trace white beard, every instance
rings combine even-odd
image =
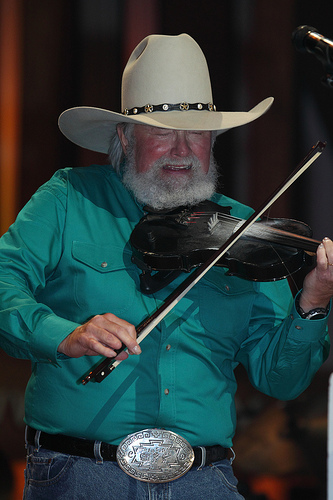
[[[203,172],[199,160],[194,156],[183,158],[177,162],[177,160],[163,157],[155,162],[147,172],[139,173],[135,169],[134,148],[130,148],[127,155],[123,171],[122,180],[126,188],[130,190],[139,202],[148,205],[156,210],[169,209],[187,205],[192,205],[208,199],[211,197],[216,189],[217,180],[218,176],[217,171],[217,165],[212,154],[208,174]],[[192,166],[189,174],[185,174],[165,176],[161,175],[163,165],[184,165],[184,163]]]

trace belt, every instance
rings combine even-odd
[[[41,431],[38,442],[40,446],[47,449],[65,454],[79,456],[89,458],[96,458],[94,450],[96,441],[77,438],[59,434],[49,434]],[[228,449],[218,445],[199,447],[193,447],[194,455],[194,459],[193,466],[203,466],[227,458],[228,453]],[[100,454],[105,461],[117,461],[116,454],[118,446],[102,442],[100,449]],[[26,436],[27,444],[34,446],[37,444],[35,440],[37,431],[27,425]]]

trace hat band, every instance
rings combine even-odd
[[[200,111],[205,110],[212,111],[216,111],[216,106],[212,103],[192,103],[182,102],[175,104],[168,104],[166,103],[157,105],[147,104],[141,107],[134,107],[130,109],[125,108],[123,112],[124,115],[135,115],[145,113],[175,111],[184,111],[195,110]]]

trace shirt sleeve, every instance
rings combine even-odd
[[[254,301],[250,320],[248,337],[242,344],[236,359],[243,364],[247,371],[252,384],[259,390],[268,395],[281,400],[287,400],[296,398],[306,389],[311,382],[314,375],[328,356],[330,343],[327,325],[327,318],[315,320],[302,319],[296,309],[287,280],[279,282],[258,284],[258,292]]]
[[[36,293],[52,276],[62,252],[62,233],[66,216],[66,192],[67,180],[66,169],[56,173],[51,180],[39,189],[19,214],[16,221],[3,236],[0,241],[0,345],[10,356],[44,362],[57,362],[57,346],[66,336],[76,328],[78,324],[57,316],[49,307],[36,301]]]

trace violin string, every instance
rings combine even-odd
[[[206,217],[209,215],[213,216],[215,213],[219,216],[223,217],[223,223],[227,223],[227,225],[233,225],[237,224],[243,220],[221,212],[207,211],[209,212],[195,212],[195,216],[192,218],[197,218]],[[297,292],[300,290],[294,278],[293,273],[289,269],[287,265],[279,253],[277,248],[270,243],[267,239],[266,242],[274,252],[277,256],[280,262],[286,271],[286,278],[290,279]],[[261,234],[263,238],[265,233],[272,233],[282,242],[283,238],[292,240],[292,236],[286,234],[280,235],[278,230],[274,228],[269,228],[269,229],[260,226],[260,230],[256,231],[256,235],[259,239]],[[308,239],[305,236],[304,239]],[[251,227],[250,230],[251,233]]]
[[[320,242],[311,238],[299,234],[289,233],[281,229],[269,226],[269,227],[259,223],[251,227],[244,236],[251,236],[259,239],[263,239],[267,240],[268,235],[271,242],[278,243],[295,248],[296,247],[308,251],[315,252]],[[240,219],[224,213],[222,212],[209,212],[195,212],[195,218],[201,218],[216,214],[223,218],[223,223],[230,224],[228,225],[234,224],[234,229],[238,229],[238,225],[245,221],[245,219]]]
[[[297,294],[300,290],[300,289],[295,279],[293,274],[289,269],[285,262],[282,259],[277,249],[272,245],[270,245],[280,260],[280,261],[285,269],[286,269],[286,278],[291,281]],[[269,207],[269,209],[267,217],[269,217],[269,212],[270,214],[271,207]]]
[[[289,269],[285,262],[282,259],[277,249],[273,245],[269,244],[269,245],[273,251],[274,251],[278,258],[279,258],[280,262],[285,269],[286,271],[286,278],[291,281],[296,291],[296,293],[298,293],[300,289],[295,279],[293,274]]]

